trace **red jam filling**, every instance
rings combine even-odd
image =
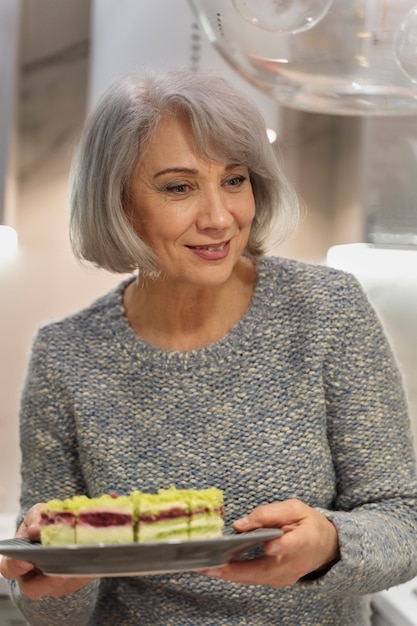
[[[100,512],[95,512],[81,513],[79,516],[79,523],[82,523],[97,527],[121,526],[133,524],[132,516],[128,514],[124,514],[104,511]]]
[[[140,521],[148,523],[160,521],[182,517],[193,517],[194,515],[198,515],[206,513],[211,512],[208,508],[201,508],[190,513],[187,511],[178,507],[152,514],[140,513]],[[223,515],[223,509],[217,509],[213,512]]]
[[[43,512],[41,515],[41,526],[54,525],[63,525],[74,526],[75,522],[75,517],[73,513],[69,512],[58,512],[54,513],[50,512]]]

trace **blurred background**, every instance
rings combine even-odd
[[[416,432],[417,428],[417,245],[417,118],[409,112],[371,115],[313,107],[295,106],[276,97],[277,89],[260,88],[227,60],[227,50],[211,43],[201,17],[205,3],[179,0],[0,0],[0,75],[2,82],[0,97],[0,225],[17,233],[18,247],[9,237],[0,240],[0,515],[13,516],[18,508],[19,483],[18,404],[33,337],[38,327],[79,309],[120,281],[121,277],[78,264],[73,258],[67,238],[67,182],[72,154],[87,114],[108,84],[121,74],[135,69],[182,65],[211,70],[224,75],[254,99],[264,115],[268,128],[277,135],[273,145],[286,173],[296,187],[304,209],[299,231],[289,240],[277,247],[272,239],[269,252],[314,263],[329,263],[357,273],[382,319],[402,367]],[[404,14],[414,8],[414,3],[404,1]]]

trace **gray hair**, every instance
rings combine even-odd
[[[159,273],[158,261],[152,251],[139,237],[132,226],[125,211],[130,192],[130,185],[132,174],[160,120],[169,115],[185,117],[189,122],[198,147],[203,155],[217,161],[239,163],[248,167],[254,195],[256,211],[245,255],[255,258],[264,253],[267,238],[275,221],[280,240],[292,233],[298,221],[298,202],[296,194],[279,167],[272,147],[267,138],[264,119],[253,102],[222,78],[187,68],[142,75],[128,75],[110,86],[88,118],[73,162],[70,191],[70,239],[75,255],[109,271],[124,273],[138,269],[155,275]]]

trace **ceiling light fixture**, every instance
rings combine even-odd
[[[188,0],[208,40],[241,76],[284,106],[311,112],[333,114],[366,116],[395,115],[415,115],[417,111],[417,0],[361,0],[356,2],[343,0],[299,0],[295,1],[261,0]]]

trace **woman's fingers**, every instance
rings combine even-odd
[[[292,585],[300,578],[299,572],[286,565],[281,554],[274,557],[267,556],[249,560],[233,562],[223,567],[217,568],[209,569],[204,572],[207,576],[219,578],[243,584],[252,585],[258,584],[277,588]]]
[[[8,579],[16,579],[23,594],[29,598],[35,600],[46,595],[57,597],[71,593],[91,582],[92,578],[58,577],[46,576],[32,564],[3,556],[0,567],[0,570],[3,576]]]
[[[34,565],[30,563],[23,561],[18,560],[7,557],[2,557],[0,563],[0,573],[4,578],[9,579],[14,579],[25,574],[34,569]]]
[[[0,564],[0,573],[7,579],[16,579],[23,594],[29,598],[35,600],[46,595],[57,597],[71,593],[91,582],[91,578],[56,577],[46,576],[31,563],[8,557],[2,557]],[[36,505],[29,510],[18,530],[16,534],[16,538],[27,538],[33,541],[39,540],[41,515],[43,503]]]
[[[36,505],[29,510],[22,523],[17,530],[15,537],[29,539],[36,542],[39,538],[40,529],[41,511],[43,507],[42,503]],[[0,564],[0,572],[5,579],[17,579],[31,571],[34,570],[34,565],[25,561],[23,561],[8,557],[2,557]]]
[[[258,506],[246,516],[234,522],[233,527],[240,532],[263,527],[281,528],[296,523],[305,516],[310,508],[297,499],[289,499],[284,501],[265,505]]]
[[[264,548],[265,556],[257,559],[231,563],[217,570],[208,570],[205,574],[245,584],[262,584],[274,587],[279,587],[293,584],[302,577],[314,571],[321,570],[338,559],[339,552],[337,531],[332,523],[318,511],[297,500],[288,500],[282,502],[259,506],[245,517],[235,522],[233,526],[236,530],[241,532],[263,527],[281,528],[284,532],[281,536],[266,543]]]
[[[28,512],[25,517],[16,534],[16,537],[21,538],[27,538],[33,541],[38,541],[40,536],[40,532],[41,512],[44,505],[43,503],[39,503],[32,507]]]

